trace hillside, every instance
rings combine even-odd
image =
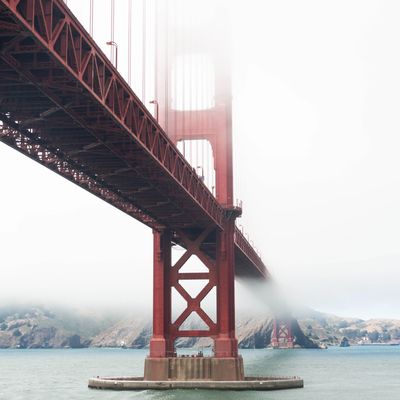
[[[138,317],[120,319],[116,316],[112,318],[100,318],[78,313],[71,310],[57,309],[50,310],[42,307],[5,307],[0,310],[0,348],[68,348],[93,347],[118,347],[143,348],[148,346],[151,335],[151,323],[148,318]],[[269,346],[272,329],[272,318],[266,314],[257,316],[238,318],[237,335],[240,348],[263,348]],[[210,347],[212,343],[211,339],[179,338],[176,343],[176,347]],[[316,347],[315,343],[304,335],[296,321],[294,321],[293,332],[296,338],[296,344],[300,347]]]
[[[369,343],[400,343],[400,320],[390,319],[375,319],[365,320],[354,318],[339,317],[334,315],[321,313],[312,310],[298,314],[298,320],[303,332],[310,338],[321,343],[329,345],[339,345],[343,337],[347,338],[350,345]]]
[[[144,319],[128,319],[119,322],[97,335],[93,338],[90,345],[94,347],[123,347],[138,348],[147,347],[151,336],[151,326],[150,322]],[[237,337],[240,348],[264,348],[270,345],[273,325],[271,317],[264,315],[260,315],[252,317],[239,317],[237,325]],[[315,348],[319,346],[316,343],[305,336],[297,322],[293,320],[293,334],[295,337],[295,343],[298,347]],[[208,338],[179,338],[176,343],[176,347],[212,347],[212,340]],[[195,326],[190,327],[195,329]]]
[[[115,323],[115,319],[108,317],[102,317],[88,316],[77,311],[57,308],[50,309],[40,306],[6,306],[0,308],[0,348],[75,348],[88,347],[92,337],[100,332],[110,325]]]
[[[113,347],[144,348],[148,346],[151,335],[151,322],[149,318],[141,317],[135,317],[123,318],[117,315],[107,316],[95,316],[89,313],[82,313],[77,311],[55,308],[51,310],[43,307],[21,307],[0,307],[0,348],[68,348],[93,347]],[[297,314],[297,319],[292,319],[292,330],[295,340],[296,347],[309,348],[316,348],[322,345],[338,345],[345,336],[351,345],[361,342],[388,343],[400,341],[400,320],[381,319],[365,320],[353,318],[344,318],[309,310]],[[252,316],[242,315],[237,316],[237,337],[240,348],[263,348],[270,345],[273,323],[270,315],[261,314]],[[181,338],[176,341],[176,347],[211,347],[213,342],[209,339]]]

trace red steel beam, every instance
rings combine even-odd
[[[222,222],[224,218],[224,210],[192,168],[120,75],[83,27],[61,0],[0,0],[0,11],[10,10],[10,17],[19,25],[21,29],[29,33],[48,55],[67,71],[77,84],[90,93],[91,97],[109,113],[120,128],[130,135],[143,150],[158,163],[159,167],[168,173],[197,205],[217,226],[222,227]],[[7,49],[2,48],[2,58],[19,72],[25,73],[15,59],[6,57]],[[36,81],[43,91],[43,81]],[[38,76],[31,76],[35,81]],[[15,43],[10,43],[11,48]],[[57,101],[53,96],[52,101]]]
[[[34,86],[41,95],[51,100],[55,110],[61,110],[78,125],[91,133],[98,139],[97,143],[86,145],[81,151],[103,144],[108,147],[109,152],[124,160],[124,152],[102,137],[110,133],[125,135],[152,161],[151,168],[155,165],[174,182],[169,191],[176,193],[175,187],[185,201],[191,203],[191,210],[222,229],[225,211],[155,120],[132,91],[89,35],[61,0],[0,0],[0,19],[1,36],[9,39],[0,49],[0,57],[11,67],[9,71],[3,71],[1,77],[7,80],[8,88],[14,89],[7,99],[0,98],[0,103],[10,104],[14,101],[14,109],[20,111],[21,98],[28,102],[31,113],[31,125],[35,126],[35,115],[43,109],[34,92],[18,91],[23,79]],[[39,138],[44,136],[40,129],[26,129],[4,114],[2,120],[8,123],[9,129],[3,129],[1,140],[89,191],[154,229],[162,229],[172,217],[179,218],[179,213],[157,219],[154,213],[149,214],[150,206],[144,211],[120,190],[100,179],[98,171],[88,170],[87,165],[79,164],[66,153]],[[268,278],[268,273],[260,257],[236,227],[235,232],[236,275]],[[65,104],[59,93],[74,95],[74,104]],[[155,171],[150,174],[147,170],[147,176],[160,180],[160,173]],[[22,43],[28,36],[35,40],[31,44]],[[30,59],[29,63],[18,60],[25,55]],[[62,125],[61,120],[57,120],[57,131]],[[72,140],[71,135],[67,132],[67,142]],[[63,74],[57,75],[58,69],[63,68]],[[114,175],[116,171],[110,171],[106,176]],[[42,54],[50,55],[49,59],[43,58]],[[106,117],[113,122],[106,124]],[[28,94],[32,96],[32,102],[27,98]],[[8,112],[4,105],[3,112]],[[92,122],[97,119],[97,126]],[[144,192],[145,188],[137,190]]]
[[[114,189],[98,183],[98,180],[89,173],[84,171],[84,167],[69,159],[57,149],[49,149],[49,147],[38,142],[36,138],[33,141],[29,136],[34,136],[30,131],[18,129],[17,125],[0,114],[0,118],[8,122],[8,126],[0,126],[0,141],[8,145],[34,160],[43,164],[48,168],[66,178],[84,189],[106,201],[122,211],[141,221],[154,229],[158,229],[162,228],[159,223],[132,205],[132,203],[125,199]]]

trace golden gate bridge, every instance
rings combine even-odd
[[[85,3],[86,29],[68,7],[72,1],[50,0],[0,0],[0,140],[153,229],[153,267],[154,279],[153,302],[153,333],[150,343],[150,353],[145,362],[145,381],[159,381],[190,378],[218,381],[244,381],[243,362],[239,354],[235,330],[234,278],[239,276],[268,281],[270,275],[259,254],[235,223],[243,211],[240,202],[234,202],[232,156],[232,103],[228,25],[223,17],[228,12],[219,3],[175,0],[151,1],[98,2],[91,0]],[[177,358],[174,343],[178,337],[211,337],[214,342],[214,356],[207,359],[208,367],[195,368],[194,360]],[[294,347],[290,323],[285,318],[275,318],[272,342],[273,347]],[[172,291],[183,297],[186,307],[176,318],[172,314]],[[216,316],[210,315],[201,304],[212,292],[216,295]],[[184,288],[187,281],[202,282],[202,288],[195,296]],[[195,315],[203,322],[203,329],[191,329],[186,322]],[[202,266],[200,270],[185,270],[189,260],[197,257]],[[184,253],[173,263],[171,251],[173,245],[183,247]],[[109,33],[98,15],[97,6],[109,20]],[[97,42],[96,29],[105,40]]]

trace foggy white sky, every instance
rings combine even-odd
[[[395,1],[259,1],[231,2],[233,26],[235,193],[243,201],[244,215],[240,223],[247,230],[280,287],[295,303],[342,315],[365,317],[400,317],[400,296],[398,289],[400,278],[400,137],[400,51],[399,3]],[[111,303],[150,309],[152,294],[152,235],[149,229],[57,175],[0,143],[0,301],[11,298],[46,299],[63,303],[100,305]],[[243,293],[239,290],[239,303]]]

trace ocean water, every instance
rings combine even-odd
[[[0,400],[38,399],[111,400],[141,399],[178,400],[205,399],[210,400],[231,399],[316,400],[378,400],[383,399],[400,400],[400,346],[395,347],[366,347],[332,348],[325,350],[270,350],[242,350],[246,375],[297,375],[304,378],[305,388],[270,392],[250,392],[186,390],[125,392],[99,391],[87,388],[88,378],[94,376],[111,376],[124,375],[141,376],[143,372],[143,364],[147,350],[101,349],[25,350],[0,350]]]

